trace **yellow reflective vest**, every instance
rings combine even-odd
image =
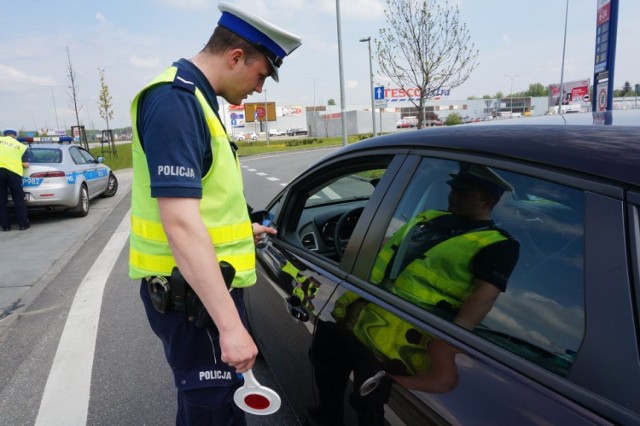
[[[27,148],[28,147],[24,144],[11,137],[5,137],[3,135],[0,139],[0,168],[4,168],[22,177],[23,171],[22,157]]]
[[[421,307],[428,307],[437,305],[440,301],[446,301],[453,309],[458,309],[470,294],[473,286],[473,276],[470,267],[473,258],[483,247],[508,239],[497,229],[482,229],[468,232],[448,239],[431,248],[421,257],[412,261],[400,272],[390,288],[393,293]],[[371,276],[371,281],[379,285],[384,279],[389,262],[393,259],[403,239],[417,223],[425,223],[441,216],[451,214],[447,212],[430,210],[420,214],[402,227],[385,245],[377,257]]]
[[[201,217],[209,233],[219,261],[225,260],[235,268],[236,272],[232,287],[246,287],[254,284],[256,280],[255,263],[255,251],[252,228],[243,191],[241,168],[222,125],[200,90],[196,88],[195,95],[201,106],[211,135],[211,144],[214,155],[213,162],[207,174],[202,177],[202,198],[200,204]],[[140,96],[144,91],[154,85],[173,82],[177,72],[177,67],[169,67],[139,93],[134,99],[131,110],[133,133],[132,149],[133,169],[129,277],[135,279],[151,276],[169,276],[176,263],[169,246],[167,238],[161,223],[157,200],[150,195],[150,178],[147,160],[137,132],[137,113]],[[167,141],[167,149],[171,149],[169,145],[171,141]]]
[[[441,300],[449,303],[454,309],[458,309],[473,290],[473,276],[469,268],[473,257],[482,248],[507,238],[499,230],[489,229],[488,230],[472,231],[446,240],[428,250],[423,257],[413,260],[398,276],[391,284],[391,292],[423,308],[436,306]],[[431,337],[411,324],[379,306],[365,301],[352,292],[346,292],[336,302],[332,315],[351,330],[358,340],[375,354],[387,361],[400,361],[410,375],[427,371],[431,365],[427,347]],[[416,224],[426,222],[451,213],[439,211],[425,211],[410,221],[396,232],[385,245],[378,255],[370,279],[374,284],[380,284],[384,281],[387,267],[394,257],[403,238],[408,238],[409,232]]]

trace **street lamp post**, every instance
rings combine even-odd
[[[509,93],[510,99],[510,110],[511,116],[513,113],[513,104],[512,106],[513,100],[513,80],[519,75],[515,75],[505,74],[505,77],[510,78],[511,82],[510,89],[510,95]]]
[[[43,87],[49,87],[51,91],[54,108],[55,117],[56,121],[56,132],[60,131],[59,130],[59,123],[58,118],[57,109],[54,92],[53,88],[56,87],[61,87],[65,85],[59,84],[56,85],[40,85]]]
[[[338,49],[339,64],[340,84],[341,110],[342,145],[347,146],[347,138],[346,111],[345,86],[344,81],[343,56],[342,53],[341,28],[340,7],[340,1],[336,0],[336,17],[337,27]]]
[[[271,145],[270,144],[269,132],[268,125],[268,115],[267,94],[267,90],[263,89],[265,96],[264,104],[265,114],[264,123],[265,121],[265,133],[267,146]]]
[[[371,106],[372,114],[372,127],[373,133],[372,131],[373,136],[376,136],[375,115],[374,92],[373,74],[372,67],[371,41],[371,36],[364,38],[362,38],[358,41],[363,42],[367,42],[368,44],[369,63],[370,85]]]

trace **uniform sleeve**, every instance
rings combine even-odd
[[[497,286],[503,293],[506,289],[507,283],[512,272],[519,258],[519,243],[511,238],[494,244],[489,245],[476,254],[472,262],[473,274],[476,278]]]
[[[140,127],[141,137],[149,168],[152,197],[175,197],[202,198],[202,187],[201,183],[204,149],[209,139],[205,121],[200,105],[193,94],[167,84],[152,89],[144,96]]]

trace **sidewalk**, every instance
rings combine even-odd
[[[31,228],[26,231],[15,230],[0,233],[0,259],[2,259],[2,271],[0,275],[0,341],[19,313],[24,311],[59,272],[75,255],[82,245],[86,242],[111,210],[127,195],[131,188],[132,170],[128,169],[114,172],[118,179],[119,187],[115,196],[111,198],[96,198],[91,201],[89,214],[83,218],[75,218],[59,213],[53,214],[45,212],[39,212],[30,216]]]

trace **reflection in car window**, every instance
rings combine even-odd
[[[528,176],[487,167],[444,160],[426,158],[422,162],[397,208],[386,232],[369,280],[396,295],[470,330],[485,339],[560,375],[567,376],[584,334],[583,270],[584,230],[584,200],[580,191]],[[489,197],[491,189],[500,196],[489,210],[490,217],[473,216],[481,204],[483,195]]]
[[[77,148],[73,147],[69,149],[69,152],[74,162],[78,165],[84,164],[87,163],[85,159]]]

